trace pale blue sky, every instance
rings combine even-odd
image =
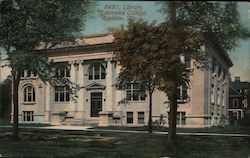
[[[104,9],[106,4],[117,5],[118,5],[119,9],[119,11],[128,11],[125,9],[123,9],[124,5],[142,6],[143,10],[146,14],[143,18],[151,21],[156,20],[160,22],[164,19],[164,17],[158,10],[160,9],[160,5],[158,5],[153,1],[99,1],[101,2],[97,2],[97,6],[95,8],[96,11],[94,15],[90,18],[87,21],[84,32],[85,35],[103,33],[108,32],[108,28],[127,24],[126,15],[122,16],[125,20],[119,20],[107,21],[103,20],[101,16],[99,16],[98,11],[98,10],[102,10]],[[243,81],[247,81],[246,80],[250,81],[250,37],[249,39],[244,41],[240,40],[239,42],[239,46],[229,53],[230,56],[234,64],[234,65],[231,69],[231,75],[233,79],[236,76],[240,76]],[[246,27],[250,28],[250,19],[248,15],[248,9],[250,9],[250,3],[248,2],[238,2],[238,9],[240,12],[241,23]]]
[[[141,11],[146,12],[143,18],[151,21],[156,20],[159,22],[163,20],[164,16],[158,11],[160,9],[160,5],[158,5],[153,1],[101,1],[97,2],[97,6],[92,10],[94,10],[91,18],[88,18],[86,22],[85,29],[83,32],[86,35],[104,33],[108,32],[108,28],[112,27],[116,27],[120,25],[127,25],[127,15],[122,16],[123,20],[119,20],[107,21],[103,20],[101,16],[99,16],[98,11],[103,10],[106,4],[117,5],[116,11],[123,11],[127,12],[129,10],[123,7],[128,5],[135,6],[140,6],[142,7]],[[234,64],[230,71],[233,79],[236,76],[240,76],[243,81],[250,80],[250,37],[249,39],[244,41],[240,40],[239,42],[239,46],[235,48],[235,50],[228,52]],[[240,12],[240,19],[242,23],[246,27],[250,28],[250,18],[248,14],[248,10],[250,10],[250,2],[238,2],[238,8]],[[8,74],[9,70],[4,70],[3,74]]]

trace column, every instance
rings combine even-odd
[[[77,104],[77,108],[76,109],[77,113],[76,117],[79,118],[83,118],[85,108],[84,105],[84,93],[85,89],[84,86],[85,88],[84,73],[84,65],[83,67],[84,62],[82,61],[80,61],[79,64],[78,75],[77,73],[78,77],[77,84],[79,87],[80,88],[78,92]]]
[[[122,106],[124,106],[124,104],[118,104],[120,103],[123,98],[124,100],[125,95],[124,97],[123,92],[122,90],[116,90],[115,97],[116,97],[115,100],[115,104],[118,105],[116,110],[118,111],[122,111]],[[116,65],[116,74],[115,78],[116,82],[117,82],[121,68],[121,66],[120,65]]]
[[[73,86],[76,86],[77,81],[76,76],[77,67],[77,63],[74,61],[75,62],[70,62],[70,80],[73,84]],[[76,104],[77,104],[75,100],[74,102],[71,98],[70,101],[70,108],[71,110],[69,111],[74,112],[70,114],[68,113],[70,115],[76,112]],[[73,95],[75,95],[74,93]]]
[[[102,111],[100,112],[99,113],[99,126],[107,126],[111,124],[112,124],[113,108],[113,89],[112,85],[113,81],[112,64],[110,59],[107,59],[105,60],[107,65],[106,70],[106,94],[105,103]]]
[[[215,72],[216,76],[214,78],[214,96],[215,94],[214,101],[214,113],[213,111],[214,116],[213,125],[217,125],[218,115],[217,117],[218,109],[218,96],[219,98],[218,93],[218,87],[219,83],[218,78],[219,78],[218,73],[218,66],[217,64]]]
[[[113,89],[112,85],[113,81],[112,64],[110,59],[105,60],[107,61],[106,76],[106,108],[105,110],[109,112],[110,112],[114,109],[112,109],[113,105],[112,106],[113,100]]]
[[[51,91],[51,86],[49,82],[46,82],[45,87],[45,96],[44,94],[45,98],[45,122],[49,122],[50,120],[51,105],[51,99],[53,99]]]

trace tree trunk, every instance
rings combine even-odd
[[[169,98],[170,104],[170,115],[169,126],[168,137],[167,144],[172,147],[175,146],[176,142],[176,125],[177,109],[177,84],[175,81],[173,84],[173,89],[170,94]]]
[[[149,95],[149,117],[148,128],[149,126],[148,132],[151,133],[152,133],[152,93],[150,90]]]
[[[170,103],[170,116],[169,125],[168,138],[167,143],[170,147],[174,147],[176,143],[176,125],[177,107],[177,77],[174,78],[176,79],[171,82],[173,87],[170,93],[169,99]],[[173,28],[174,30],[176,23],[176,2],[173,1],[168,3],[170,3],[169,8],[171,9],[169,10],[170,16],[170,21]],[[174,74],[172,74],[176,76],[178,75]],[[178,58],[177,56],[176,59]]]
[[[18,109],[18,90],[20,79],[20,72],[18,71],[12,71],[13,87],[13,98],[12,96],[13,101],[13,105],[14,109],[13,114],[13,132],[12,137],[14,140],[18,140],[19,139],[19,135],[18,120],[18,112],[19,114]]]

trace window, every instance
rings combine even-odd
[[[186,101],[188,99],[187,88],[186,86],[180,86],[179,88],[178,86],[177,93],[177,100],[182,101]]]
[[[190,57],[187,57],[186,55],[185,60],[185,67],[186,69],[190,69],[191,67],[191,61]]]
[[[144,112],[138,112],[138,124],[144,124],[145,123],[144,120]]]
[[[177,120],[176,124],[179,125],[185,125],[185,119],[186,121],[185,112],[177,112],[177,118],[176,122]]]
[[[70,70],[69,66],[65,65],[60,65],[56,67],[55,74],[56,77],[70,77]]]
[[[238,99],[233,99],[233,107],[238,107]]]
[[[89,80],[94,80],[105,79],[105,69],[103,65],[98,63],[90,65],[89,70]]]
[[[137,83],[128,83],[126,86],[126,91],[127,99],[131,101],[144,101],[146,97],[145,95],[140,93],[141,92],[140,87],[141,86]]]
[[[24,102],[35,102],[35,90],[32,85],[27,85],[26,87],[25,85],[24,92]]]
[[[55,102],[68,102],[70,100],[69,93],[69,87],[67,86],[57,86],[53,87],[55,88]]]
[[[37,76],[37,72],[26,70],[25,69],[22,73],[21,77],[23,78],[26,77],[36,77]]]
[[[25,121],[29,122],[34,121],[34,112],[32,111],[23,111],[23,121]]]
[[[127,112],[127,123],[133,123],[133,112]]]
[[[177,112],[176,121],[176,125],[185,125],[186,123],[186,115],[185,117],[186,113],[184,112]],[[168,115],[170,119],[170,112],[168,112]]]

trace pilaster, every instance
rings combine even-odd
[[[45,87],[45,96],[44,94],[45,98],[45,122],[49,122],[50,120],[51,105],[51,99],[55,98],[53,96],[52,98],[51,91],[51,84],[48,82],[46,82]]]
[[[78,84],[77,83],[77,73],[78,63],[75,61],[71,62],[70,63],[70,80],[73,84],[74,85]],[[77,107],[77,102],[71,99],[70,100],[71,112],[75,112]]]
[[[113,89],[112,85],[113,81],[113,75],[112,66],[111,59],[106,59],[107,64],[106,73],[106,103],[105,107],[106,106],[104,110],[108,111],[112,111],[113,109],[112,110],[113,106]]]

